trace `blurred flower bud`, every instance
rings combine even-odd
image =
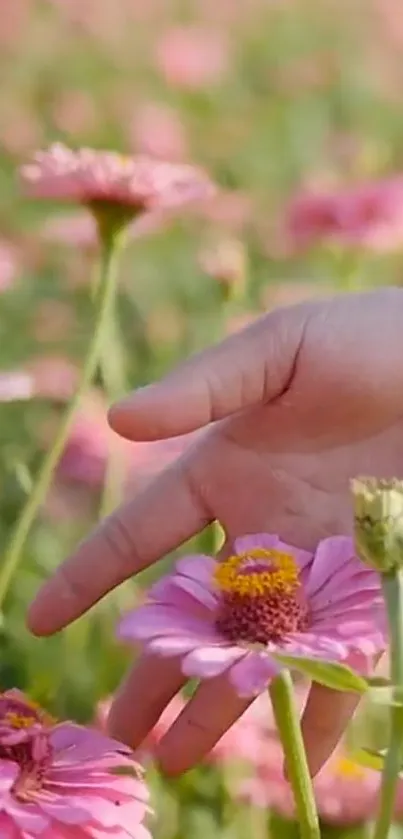
[[[205,249],[200,253],[199,260],[200,265],[203,271],[217,282],[221,288],[225,299],[237,297],[244,291],[247,274],[247,257],[246,250],[242,242],[234,238],[226,238]]]
[[[354,528],[355,540],[358,554],[362,560],[382,573],[386,573],[403,567],[403,481],[395,479],[356,478],[351,483],[354,502]]]

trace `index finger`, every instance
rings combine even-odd
[[[187,458],[182,458],[159,475],[141,494],[108,517],[90,537],[80,544],[73,556],[63,563],[39,591],[28,612],[28,626],[35,635],[48,635],[62,629],[84,613],[107,593],[129,577],[145,568],[189,538],[208,524],[211,520],[192,482]]]

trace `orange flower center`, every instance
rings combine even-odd
[[[257,643],[266,645],[270,642],[281,642],[289,634],[307,628],[307,610],[300,589],[299,567],[291,554],[272,549],[257,548],[245,553],[232,556],[217,567],[214,578],[221,595],[216,621],[217,629],[229,640],[235,642]]]

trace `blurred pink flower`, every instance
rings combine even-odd
[[[227,192],[221,191],[203,206],[203,213],[207,220],[221,228],[236,233],[242,231],[250,220],[252,215],[253,209],[251,197],[242,192]]]
[[[71,214],[58,215],[45,219],[41,232],[43,239],[47,242],[55,244],[81,248],[92,248],[96,245],[97,239],[97,234],[95,221],[91,214],[86,212],[81,212],[73,215]]]
[[[130,126],[130,142],[134,149],[140,153],[167,160],[178,161],[184,160],[187,155],[187,140],[183,123],[178,113],[172,108],[165,104],[149,102],[137,108]]]
[[[38,836],[71,839],[76,836],[82,839],[101,839],[113,836],[117,839],[149,839],[150,835],[142,823],[148,811],[148,791],[143,781],[139,765],[134,761],[128,748],[102,734],[71,723],[54,724],[19,692],[9,691],[0,696],[0,775],[1,781],[0,836],[16,839],[33,839]],[[117,774],[122,770],[127,774]]]
[[[27,369],[32,377],[34,384],[35,395],[38,396],[59,401],[66,401],[71,397],[75,390],[78,379],[78,368],[66,358],[54,356],[52,357],[43,357],[34,359],[27,365]]]
[[[30,399],[35,395],[35,383],[32,375],[25,371],[21,370],[17,371],[0,371],[0,402],[9,402]]]
[[[238,292],[243,290],[246,282],[247,266],[247,256],[244,244],[238,239],[226,237],[218,240],[214,243],[201,249],[199,256],[199,263],[202,271],[213,279],[229,293],[233,290]]]
[[[156,46],[155,58],[158,69],[164,77],[166,82],[171,86],[192,89],[199,89],[220,83],[228,71],[230,58],[228,40],[218,30],[205,28],[201,26],[187,25],[189,26],[176,26],[169,29],[162,35]]]
[[[367,183],[337,191],[303,192],[292,201],[288,209],[286,221],[286,229],[291,249],[296,251],[326,241],[347,247],[362,248],[377,252],[387,252],[403,246],[403,176],[398,175],[391,178]]]
[[[88,133],[94,130],[97,126],[99,115],[94,98],[88,93],[78,90],[67,90],[61,92],[53,108],[53,119],[58,130],[75,138],[80,135]]]
[[[340,749],[328,762],[315,780],[314,785],[318,811],[321,819],[324,823],[339,826],[346,826],[366,822],[375,815],[381,776],[379,772],[360,766]]]
[[[355,555],[351,538],[337,536],[321,540],[314,554],[285,544],[276,535],[256,534],[239,537],[235,542],[233,555],[221,563],[206,555],[189,556],[177,561],[174,572],[163,577],[150,588],[148,603],[128,613],[119,626],[119,638],[141,642],[150,654],[181,657],[183,673],[188,677],[206,679],[225,673],[240,696],[251,697],[259,694],[282,667],[272,654],[281,651],[297,656],[313,656],[326,661],[341,660],[365,671],[371,666],[371,657],[386,647],[385,616],[378,575],[365,567]]]
[[[73,308],[67,303],[62,300],[54,299],[42,299],[37,302],[32,317],[31,326],[32,336],[39,344],[44,343],[59,343],[70,338],[76,326],[76,320]]]
[[[3,240],[0,240],[0,292],[6,291],[13,286],[20,267],[20,258],[17,250],[15,246]]]
[[[107,420],[107,407],[103,394],[94,390],[82,401],[81,409],[77,413],[66,447],[59,464],[58,471],[60,477],[67,481],[72,481],[85,484],[90,487],[99,487],[103,481],[108,456],[113,452],[120,454],[125,473],[125,490],[127,494],[134,492],[157,474],[179,456],[198,437],[198,432],[171,439],[153,442],[132,442],[119,437],[109,426]]]
[[[320,820],[323,824],[344,827],[365,823],[375,816],[381,777],[380,773],[357,764],[342,745],[337,750],[314,780],[314,792]],[[267,741],[264,752],[260,751],[255,773],[239,785],[238,794],[242,800],[255,806],[272,810],[283,817],[292,821],[295,817],[295,807],[291,789],[283,773],[284,754],[280,741],[274,737]]]
[[[145,157],[126,157],[114,152],[85,149],[74,151],[61,144],[55,144],[45,151],[36,152],[31,161],[20,169],[25,191],[33,197],[74,201],[87,205],[99,202],[105,202],[127,206],[134,214],[157,210],[167,210],[179,208],[186,204],[206,200],[214,191],[212,183],[203,171],[191,165],[169,163]]]

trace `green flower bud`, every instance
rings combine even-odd
[[[357,552],[362,560],[384,574],[403,567],[403,481],[396,479],[357,478],[351,481],[354,507],[354,533]]]

